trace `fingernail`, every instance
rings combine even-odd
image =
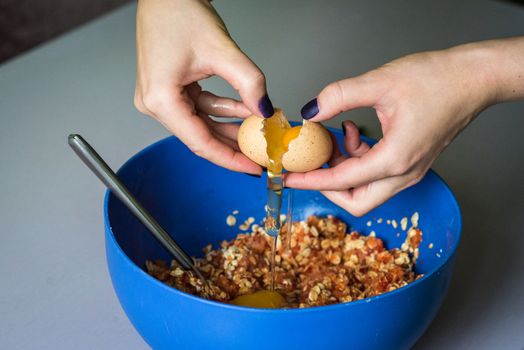
[[[266,93],[260,100],[258,105],[259,109],[263,116],[263,117],[267,118],[271,117],[274,113],[274,108],[271,101]]]
[[[244,173],[244,174],[249,176],[252,177],[257,178],[261,178],[261,175],[257,174]]]
[[[341,124],[341,128],[344,136],[346,135],[346,131],[345,126],[343,121]]]
[[[301,110],[301,114],[303,118],[304,119],[308,120],[312,118],[316,115],[318,114],[319,110],[317,101],[317,97],[303,106]]]

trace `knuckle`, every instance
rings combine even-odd
[[[417,183],[421,181],[424,176],[424,173],[420,171],[416,171],[414,177],[413,175],[413,179],[414,183]]]
[[[144,114],[147,114],[147,112],[144,106],[141,96],[138,92],[135,92],[133,101],[135,108],[139,111]]]
[[[341,203],[343,208],[352,215],[356,217],[361,217],[369,212],[370,209],[367,209],[365,204],[361,201],[356,200],[352,199],[346,199]]]
[[[383,156],[383,161],[386,167],[386,173],[392,176],[404,176],[409,175],[417,170],[423,162],[425,151],[418,149],[417,150],[405,149],[402,145],[394,144],[388,145],[388,147]]]
[[[163,114],[168,112],[172,110],[173,105],[173,101],[171,95],[168,90],[162,89],[152,89],[147,91],[143,95],[142,102],[145,107],[155,113]]]
[[[212,152],[211,147],[212,149],[212,145],[211,145],[213,138],[211,135],[207,140],[203,139],[198,142],[192,142],[187,144],[187,147],[196,155],[202,158],[210,160]]]
[[[243,84],[242,84],[244,89],[250,88],[250,87],[258,85],[262,85],[265,86],[266,82],[265,76],[260,70],[256,69],[244,78]]]
[[[389,166],[390,172],[389,170],[390,175],[396,176],[400,176],[406,174],[409,170],[411,166],[409,160],[402,158],[398,159],[397,159],[389,164]]]
[[[423,178],[425,174],[425,171],[417,170],[416,170],[412,172],[408,178],[409,180],[407,185],[410,186],[412,186],[420,182]]]
[[[188,147],[194,154],[202,158],[207,158],[204,156],[206,156],[204,148],[200,145],[196,144],[189,144]]]
[[[333,99],[335,103],[340,104],[344,99],[344,91],[342,85],[343,84],[339,81],[338,81],[328,84],[325,89],[325,93],[332,99]]]
[[[361,217],[368,213],[369,211],[369,209],[367,209],[361,205],[355,205],[357,206],[352,206],[346,209],[354,216],[357,217]]]

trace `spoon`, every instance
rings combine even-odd
[[[143,207],[101,157],[89,144],[87,141],[77,134],[71,134],[68,138],[68,142],[71,147],[79,157],[88,167],[104,184],[130,211],[152,234],[185,270],[191,270],[195,275],[201,279],[205,286],[208,286],[207,281],[195,265],[191,258],[171,237],[160,225],[148,211]]]

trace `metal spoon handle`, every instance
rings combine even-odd
[[[169,235],[160,225],[138,201],[132,194],[95,150],[80,135],[72,134],[68,138],[68,143],[75,152],[90,169],[113,193],[149,230],[172,255],[184,269],[193,270],[198,276],[202,276],[196,268],[192,260],[189,256]]]

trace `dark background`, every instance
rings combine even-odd
[[[130,0],[0,0],[0,63],[5,61],[43,42],[55,37],[62,33],[86,22],[129,1]]]
[[[0,0],[0,63],[7,60],[65,32],[121,5],[131,0]],[[524,0],[513,0],[512,2],[524,5]]]

